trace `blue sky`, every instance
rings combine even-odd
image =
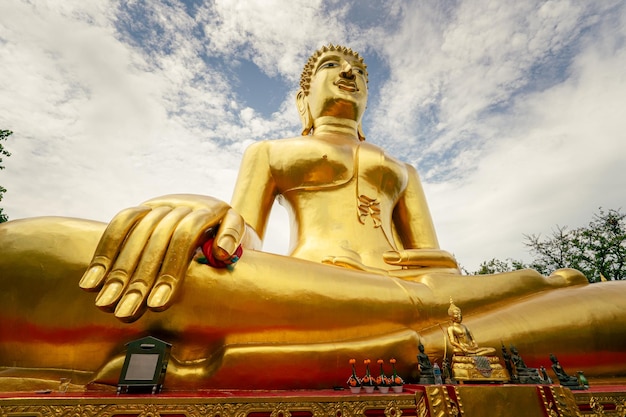
[[[254,141],[298,135],[300,126],[294,103],[300,72],[309,54],[326,43],[340,43],[359,51],[368,65],[370,98],[363,124],[367,139],[416,167],[421,174],[442,247],[455,254],[462,265],[471,270],[492,257],[530,259],[523,245],[523,233],[549,234],[556,225],[585,226],[597,209],[626,207],[626,41],[626,4],[622,1],[349,1],[260,0],[256,1],[155,1],[65,0],[61,2],[8,0],[0,2],[0,128],[16,132],[5,145],[12,153],[0,175],[0,183],[9,190],[1,204],[11,219],[48,215],[71,216],[107,221],[118,211],[156,196],[172,193],[199,193],[229,200],[243,149]],[[287,221],[279,206],[272,220],[265,249],[280,253],[288,247]]]

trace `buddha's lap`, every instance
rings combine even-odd
[[[404,290],[420,287],[412,283],[403,283],[404,289],[388,278],[264,253],[249,252],[233,272],[226,270],[216,271],[204,265],[194,264],[189,269],[183,293],[171,309],[161,313],[151,313],[134,324],[121,323],[110,314],[103,313],[94,306],[94,295],[86,294],[77,287],[78,280],[90,260],[98,240],[104,228],[103,224],[72,219],[41,219],[30,222],[14,222],[0,226],[0,249],[4,255],[0,261],[0,302],[4,336],[13,332],[6,317],[21,317],[34,323],[51,323],[50,316],[55,317],[58,329],[78,329],[82,326],[105,325],[106,329],[123,330],[128,337],[106,342],[120,346],[148,327],[179,333],[180,340],[185,341],[185,333],[197,323],[204,329],[232,327],[234,333],[251,323],[259,329],[272,325],[280,325],[281,317],[289,317],[289,324],[316,333],[315,326],[343,320],[341,324],[358,332],[357,322],[367,329],[367,321],[379,313],[391,322],[408,323],[423,336],[424,344],[435,349],[440,343],[440,330],[432,333],[425,329],[425,321],[411,319],[408,306],[414,308]],[[598,351],[615,358],[626,349],[626,341],[614,335],[626,333],[626,313],[622,306],[626,282],[611,282],[557,289],[555,285],[545,285],[535,296],[513,297],[510,302],[481,304],[474,299],[472,309],[476,314],[465,319],[482,345],[494,346],[500,342],[503,332],[532,360],[553,351],[568,357],[580,357],[590,362]],[[302,296],[303,282],[306,289],[314,289],[330,303],[308,303]],[[228,314],[240,312],[240,321],[224,322],[219,304],[233,304]],[[363,317],[361,303],[366,299],[372,301],[371,292],[378,294],[372,316]],[[478,282],[468,277],[431,277],[430,286],[439,281]],[[334,293],[316,279],[335,281],[339,277],[344,278]],[[614,367],[616,374],[626,374],[626,363],[617,358]],[[437,300],[423,298],[422,308],[437,309]],[[283,289],[277,294],[275,287],[267,288],[264,277]],[[374,339],[385,331],[377,327],[367,336]],[[324,338],[340,337],[340,331],[325,333]],[[288,272],[276,277],[276,265]],[[301,341],[297,336],[300,332],[295,328],[292,341]],[[394,311],[388,307],[394,303],[403,305]],[[577,363],[591,376],[594,371]],[[438,306],[445,315],[445,303]],[[364,286],[365,290],[356,290],[357,286]],[[442,285],[448,290],[454,285]]]
[[[491,306],[504,303],[520,305],[519,296],[558,287],[534,273],[515,273],[489,277],[434,276],[424,279],[436,297],[427,297],[429,292],[421,285],[366,273],[266,253],[248,251],[233,272],[226,270],[216,270],[207,266],[192,264],[183,287],[184,300],[191,297],[194,304],[205,304],[222,299],[235,300],[238,304],[273,305],[280,311],[286,312],[289,307],[303,309],[302,290],[313,291],[320,298],[309,305],[311,311],[320,306],[336,315],[344,311],[347,316],[363,300],[371,300],[370,293],[375,291],[378,296],[372,303],[372,313],[390,314],[386,306],[393,303],[400,305],[399,311],[412,304],[411,297],[420,301],[423,307],[431,311],[451,295],[467,299],[468,311],[497,311],[502,308]],[[4,255],[0,261],[0,285],[10,292],[21,291],[21,295],[57,297],[59,301],[69,301],[82,307],[84,316],[107,316],[93,306],[93,297],[78,290],[77,281],[90,261],[105,224],[83,220],[58,218],[41,218],[7,223],[0,226],[0,249]],[[500,288],[487,295],[483,289],[492,283]],[[558,285],[568,285],[580,283],[580,275],[570,282],[565,279]],[[259,304],[259,295],[265,292],[273,295],[272,300],[262,296],[266,302]],[[407,313],[396,313],[397,321],[406,322]],[[205,300],[205,296],[194,298],[189,294],[211,294],[212,300]],[[21,298],[4,298],[9,304]],[[185,310],[185,306],[174,306],[179,313]],[[511,288],[523,288],[517,296]],[[320,304],[322,297],[328,301]],[[442,317],[435,312],[432,317]],[[413,294],[407,297],[407,291]]]

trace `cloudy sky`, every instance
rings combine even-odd
[[[296,136],[300,129],[294,98],[301,69],[311,52],[328,43],[346,44],[364,55],[370,75],[370,99],[363,126],[368,139],[419,169],[442,247],[453,253],[469,271],[492,257],[530,260],[523,243],[523,233],[550,234],[556,225],[585,226],[599,208],[626,208],[626,4],[622,1],[483,1],[281,0],[227,1],[1,0],[0,5],[0,128],[15,131],[4,145],[12,154],[0,175],[0,182],[8,191],[0,204],[11,219],[48,215],[70,216],[108,221],[122,208],[133,206],[149,198],[170,193],[199,193],[229,201],[243,150],[257,140]],[[264,249],[280,253],[287,249],[288,232],[284,211],[277,205]]]

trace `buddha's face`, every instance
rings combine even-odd
[[[461,323],[462,319],[462,313],[460,309],[454,309],[451,313],[451,319],[452,321],[457,323]]]
[[[350,119],[359,122],[366,107],[368,91],[367,86],[366,72],[364,66],[355,57],[336,51],[327,51],[320,56],[314,69],[311,78],[308,96],[308,104],[313,120],[323,116],[331,116]]]

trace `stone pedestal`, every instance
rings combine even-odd
[[[498,356],[466,356],[454,355],[452,359],[452,374],[453,378],[461,383],[466,382],[507,382],[510,378],[507,371],[501,366]]]

